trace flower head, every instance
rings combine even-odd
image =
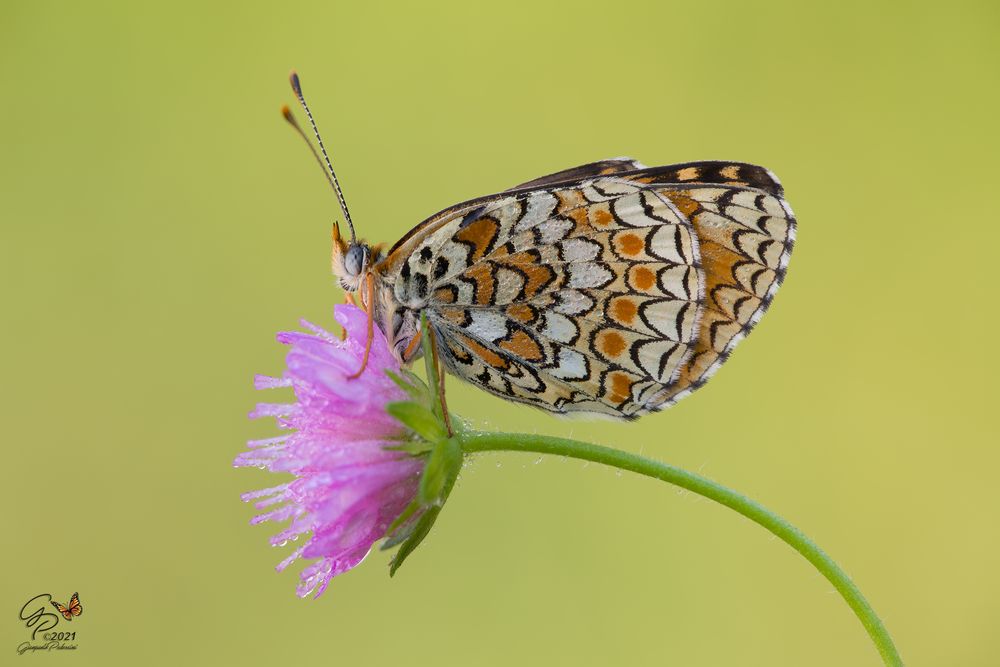
[[[248,442],[248,449],[234,460],[235,467],[256,467],[296,476],[287,483],[244,494],[242,498],[264,512],[254,517],[251,523],[292,520],[287,527],[270,539],[276,547],[305,536],[304,543],[276,567],[280,572],[297,559],[318,559],[303,570],[297,594],[303,597],[314,591],[318,598],[333,577],[361,563],[375,542],[385,536],[395,520],[415,502],[426,457],[414,455],[398,447],[411,433],[385,409],[388,404],[408,399],[407,393],[385,371],[400,372],[384,336],[376,326],[366,369],[358,378],[348,379],[361,366],[366,336],[366,314],[356,307],[343,305],[335,308],[335,317],[348,331],[345,342],[307,321],[302,324],[313,333],[283,332],[276,338],[289,347],[286,370],[281,378],[257,376],[254,385],[259,389],[291,387],[296,398],[293,403],[260,403],[249,417],[275,417],[280,428],[293,431],[279,437]],[[423,512],[410,509],[408,526]]]

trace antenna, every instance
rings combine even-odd
[[[351,231],[351,243],[356,242],[356,235],[352,220],[338,180],[318,130],[316,123],[304,98],[297,73],[293,70],[290,74],[289,78],[292,88],[308,118],[322,154],[322,160],[298,123],[295,119],[287,105],[282,108],[282,113],[287,122],[293,127],[306,142],[317,161],[324,170],[328,180],[334,190],[344,217]]]
[[[331,177],[324,162],[312,144],[287,105],[283,105],[281,111],[284,118],[287,121],[303,140],[321,168],[327,181],[336,192],[336,186],[335,182]]]

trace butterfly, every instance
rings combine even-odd
[[[630,420],[673,404],[705,383],[764,314],[784,278],[795,239],[796,222],[777,177],[767,168],[745,163],[710,161],[648,167],[628,157],[604,160],[557,172],[494,194],[461,202],[429,217],[388,248],[358,240],[343,195],[294,71],[290,83],[315,133],[322,159],[286,106],[282,113],[311,148],[334,190],[352,235],[346,240],[334,226],[332,266],[350,301],[356,294],[369,314],[369,328],[378,325],[400,362],[407,365],[420,355],[421,315],[425,317],[438,355],[448,372],[499,397],[560,414],[586,413]]]
[[[51,601],[51,603],[67,621],[72,621],[73,616],[79,616],[82,614],[83,608],[79,600],[79,594],[75,591],[71,597],[68,605],[63,605],[55,601]]]

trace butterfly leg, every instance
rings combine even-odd
[[[408,362],[421,342],[423,334],[422,329],[417,331],[417,333],[405,349],[402,358],[404,362]]]
[[[345,303],[349,304],[353,306],[357,306],[356,300],[353,292],[345,291],[344,295],[345,297]],[[340,340],[342,341],[346,340],[347,334],[347,329],[343,327],[340,336]]]
[[[361,366],[357,372],[347,377],[347,379],[355,379],[361,376],[367,366],[374,334],[373,310],[374,292],[374,276],[370,273],[365,276],[365,293],[362,298],[362,305],[367,312],[367,331],[364,351]]]
[[[428,333],[431,350],[432,360],[432,365],[437,376],[436,381],[438,385],[438,389],[437,394],[439,398],[443,418],[449,437],[454,435],[445,397],[445,373],[443,368],[440,364],[436,340],[436,336],[432,328],[428,327],[427,333]],[[428,378],[429,383],[432,378]]]

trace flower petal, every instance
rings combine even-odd
[[[386,370],[399,374],[400,369],[380,329],[374,327],[367,367],[358,378],[348,378],[360,368],[367,337],[368,315],[354,306],[336,306],[335,317],[349,333],[345,341],[309,322],[302,323],[311,333],[281,332],[276,338],[289,347],[284,374],[279,378],[261,375],[254,377],[257,389],[292,387],[295,403],[261,403],[249,414],[253,418],[274,416],[279,427],[292,430],[287,435],[248,441],[248,450],[235,457],[234,466],[254,466],[295,476],[290,482],[242,495],[242,499],[265,511],[252,518],[252,523],[292,520],[290,524],[270,539],[277,547],[302,537],[306,540],[276,567],[280,572],[299,558],[316,559],[302,571],[297,595],[321,595],[333,577],[357,565],[415,497],[424,460],[392,448],[409,436],[405,428],[385,410],[388,403],[405,400],[408,394],[388,377]]]

